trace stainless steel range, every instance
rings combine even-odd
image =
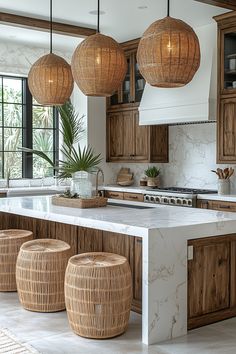
[[[187,188],[173,187],[169,187],[167,188],[163,188],[147,189],[144,197],[144,201],[149,203],[160,204],[179,206],[186,207],[196,207],[197,197],[198,194],[213,194],[218,192],[216,190],[196,189]]]

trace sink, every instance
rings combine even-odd
[[[118,203],[108,202],[107,205],[110,206],[114,206],[127,208],[136,209],[150,209],[155,207],[150,207],[146,206],[129,204]]]

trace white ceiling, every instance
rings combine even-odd
[[[144,31],[153,21],[166,16],[166,6],[167,0],[101,0],[101,10],[105,12],[101,17],[101,32],[110,35],[120,42],[135,38],[140,37]],[[54,19],[55,21],[96,28],[96,16],[88,13],[91,11],[96,10],[97,0],[54,0],[53,5]],[[226,12],[226,10],[209,5],[202,4],[193,0],[171,0],[171,16],[180,18],[195,27],[207,24],[213,21],[211,16]],[[0,0],[0,11],[40,18],[44,19],[48,19],[49,5],[49,0]],[[42,32],[6,26],[1,25],[0,40],[4,40],[32,44],[39,46],[48,46],[48,34]],[[54,35],[54,47],[57,49],[73,50],[78,43],[78,39],[65,36]],[[139,9],[140,6],[148,8]]]

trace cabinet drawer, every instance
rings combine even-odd
[[[124,200],[129,200],[143,202],[144,200],[144,198],[142,194],[134,193],[124,193]]]
[[[106,191],[106,197],[112,199],[124,199],[124,193],[122,192],[110,191]]]
[[[209,209],[215,210],[224,211],[236,212],[236,203],[225,202],[215,201],[209,201],[208,203]]]

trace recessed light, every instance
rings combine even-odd
[[[97,10],[93,10],[89,12],[89,14],[94,15],[98,15],[98,11]],[[100,15],[104,15],[106,12],[105,11],[101,11],[100,9],[99,13]]]
[[[148,8],[148,6],[144,5],[142,6],[138,6],[138,9],[143,10]]]

